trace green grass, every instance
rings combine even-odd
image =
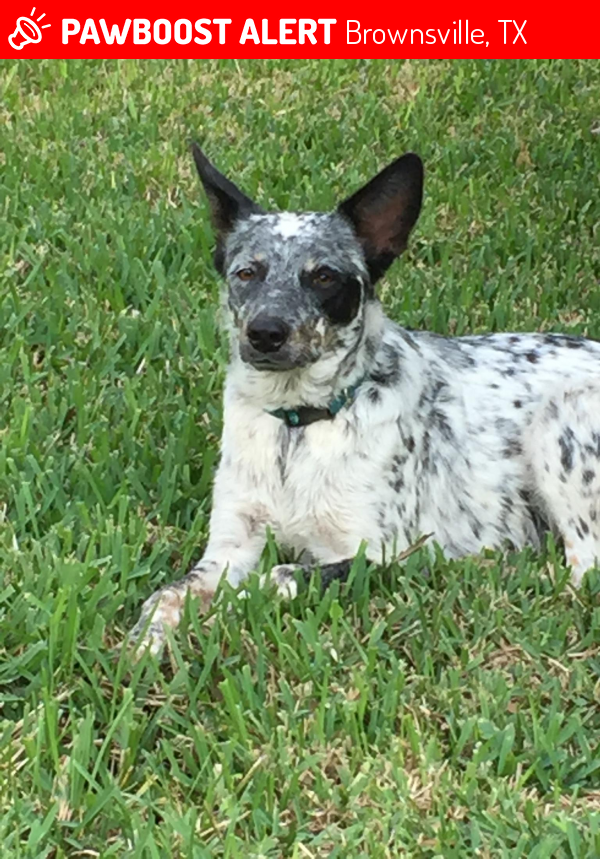
[[[407,325],[454,333],[501,329],[581,331],[600,338],[600,106],[600,67],[594,62],[20,62],[0,65],[0,825],[1,857],[386,857],[600,857],[600,577],[593,574],[579,595],[571,591],[559,551],[447,561],[440,556],[426,579],[417,554],[401,569],[375,570],[358,561],[351,584],[320,597],[313,588],[290,604],[281,604],[251,581],[248,601],[228,591],[209,625],[189,611],[162,671],[147,656],[134,668],[111,653],[154,588],[180,574],[204,546],[221,421],[220,398],[227,348],[218,331],[218,283],[210,263],[211,236],[186,141],[197,136],[218,165],[265,205],[328,208],[403,150],[416,149],[427,163],[427,198],[410,250],[387,278],[381,293],[390,315]]]

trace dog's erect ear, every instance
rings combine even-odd
[[[222,266],[222,254],[223,240],[236,222],[252,214],[260,214],[264,211],[216,169],[204,154],[197,144],[193,142],[192,151],[197,170],[208,198],[211,212],[211,217],[217,240],[217,251],[215,255],[215,262],[219,271]]]
[[[372,282],[379,279],[395,259],[406,247],[409,234],[417,219],[421,208],[423,184],[423,163],[417,154],[408,153],[394,161],[357,192],[339,205],[338,211],[350,220],[363,247]]]

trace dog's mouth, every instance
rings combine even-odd
[[[242,360],[257,370],[261,371],[278,372],[283,372],[301,369],[311,362],[305,360],[294,360],[284,359],[276,360],[263,357],[261,358],[244,358],[242,355]]]
[[[318,358],[303,354],[292,354],[286,349],[269,353],[262,353],[256,350],[249,344],[245,343],[240,345],[240,356],[243,362],[249,365],[255,369],[262,372],[287,372],[300,369],[314,362]]]

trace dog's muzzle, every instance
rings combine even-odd
[[[266,313],[260,313],[245,324],[239,334],[239,352],[242,360],[256,369],[275,372],[297,370],[314,363],[320,358],[320,352],[304,340],[300,335],[300,331],[279,316],[271,316]]]

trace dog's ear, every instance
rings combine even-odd
[[[421,208],[423,185],[423,163],[417,154],[408,153],[394,161],[357,192],[339,205],[338,211],[350,220],[363,247],[372,283],[380,278],[394,260],[406,247],[409,234],[417,219]]]
[[[217,170],[204,154],[197,144],[192,143],[192,152],[197,169],[209,202],[211,213],[211,218],[217,241],[217,247],[215,255],[215,262],[217,269],[221,272],[223,261],[223,242],[228,232],[232,229],[236,222],[252,214],[260,214],[264,211]]]

